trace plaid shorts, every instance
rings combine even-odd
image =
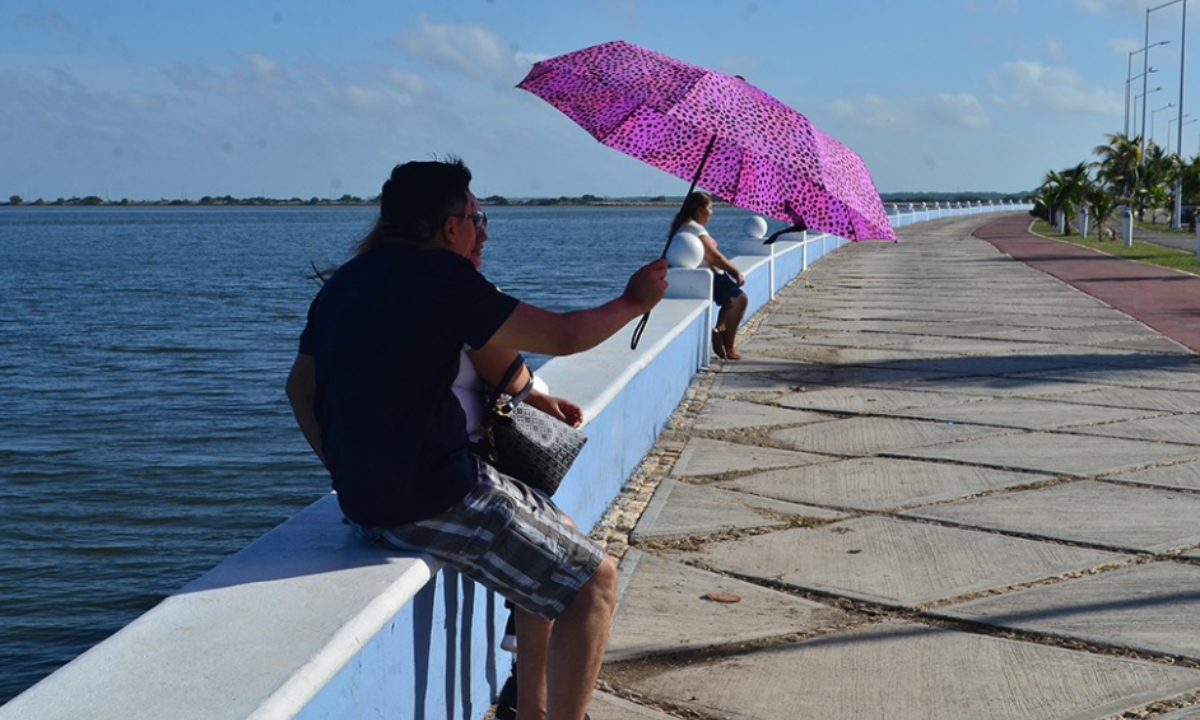
[[[477,486],[455,506],[440,514],[418,522],[386,528],[365,528],[355,525],[356,532],[368,540],[387,543],[401,550],[427,553],[530,612],[552,620],[564,611],[576,594],[598,568],[606,553],[577,529],[568,524],[566,517],[548,498],[479,461]]]

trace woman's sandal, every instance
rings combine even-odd
[[[712,332],[712,348],[714,353],[721,359],[726,359],[726,355],[723,338],[721,333],[714,329]]]

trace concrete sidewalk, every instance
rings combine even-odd
[[[621,564],[622,586],[600,690],[590,711],[595,720],[669,717],[856,720],[1161,718],[1200,720],[1200,363],[1189,349],[1091,295],[1012,258],[973,234],[981,218],[942,220],[901,229],[899,245],[861,242],[815,265],[754,320],[741,347],[744,358],[703,372],[611,517],[610,548],[622,550],[621,531],[631,529]],[[980,233],[1015,252],[1036,254],[1038,242],[1061,254],[1059,244],[1025,239],[1026,216],[1011,216]],[[1174,283],[1099,282],[1138,293],[1140,305],[1152,305],[1147,288]],[[1190,312],[1186,296],[1171,301],[1178,312]]]

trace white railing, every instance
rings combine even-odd
[[[134,720],[145,719],[264,720],[377,717],[411,720],[454,720],[481,718],[508,672],[509,655],[498,650],[498,629],[505,613],[495,597],[428,559],[365,546],[349,534],[333,497],[327,495],[0,709],[0,720]],[[699,368],[709,364],[713,309],[709,271],[672,269],[668,297],[654,310],[638,350],[628,349],[631,327],[589,353],[548,362],[538,373],[559,394],[583,406],[589,442],[555,499],[583,527],[594,526],[654,442]],[[792,233],[767,247],[758,240],[743,240],[733,261],[745,275],[749,318],[791,280],[848,241],[824,234]],[[957,215],[1024,210],[1026,205],[933,206],[893,208],[893,227]]]
[[[901,227],[915,223],[944,218],[995,212],[1011,212],[1028,211],[1032,209],[1032,204],[1028,202],[985,203],[977,201],[972,203],[963,202],[945,203],[936,202],[930,203],[916,203],[892,204],[888,206],[889,216],[893,227]]]

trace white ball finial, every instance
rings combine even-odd
[[[673,238],[667,250],[666,255],[670,267],[689,268],[697,268],[704,259],[704,247],[699,237],[692,233],[684,232],[679,232]]]
[[[743,224],[743,231],[749,237],[755,239],[760,239],[766,236],[768,229],[768,225],[765,219],[756,215],[746,219]]]

